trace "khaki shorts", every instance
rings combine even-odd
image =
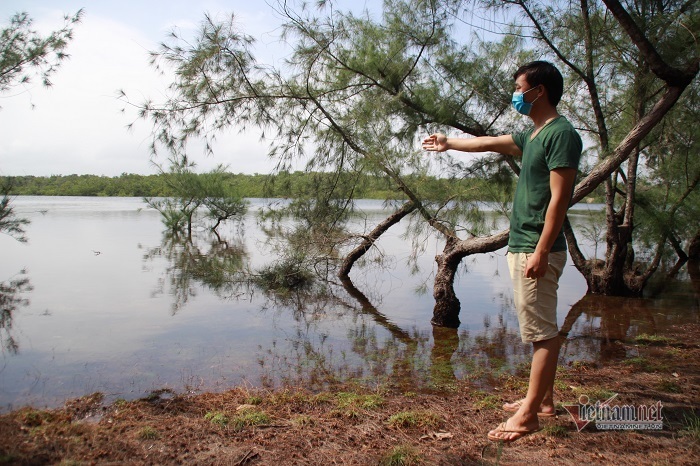
[[[527,260],[531,253],[514,253],[508,252],[507,258],[514,289],[514,301],[520,328],[521,337],[523,342],[535,342],[547,340],[558,336],[557,313],[557,296],[558,282],[567,259],[567,251],[549,252],[549,260],[548,269],[544,277],[535,279],[525,277],[525,271]]]

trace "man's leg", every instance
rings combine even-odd
[[[558,280],[561,275],[566,259],[566,252],[551,254],[548,272],[545,277],[538,279],[530,279],[524,276],[524,269],[528,254],[508,254],[509,269],[514,286],[514,299],[523,342],[533,342],[533,353],[527,396],[518,403],[519,407],[515,414],[503,425],[489,433],[489,438],[509,441],[518,438],[528,431],[536,430],[539,426],[537,412],[554,413],[553,388],[561,342],[556,321],[556,311]]]
[[[558,335],[557,337],[547,340],[533,343],[533,356],[528,391],[524,404],[528,403],[535,404],[532,408],[538,409],[543,404],[553,406],[553,389],[560,347],[560,339]]]
[[[550,417],[556,414],[556,410],[554,402],[554,383],[555,377],[552,377],[551,382],[548,386],[545,392],[537,412],[540,416],[544,415]],[[534,366],[539,365],[535,360],[535,355],[539,347],[542,347],[544,343],[551,341],[549,340],[546,341],[533,343],[533,357],[530,374],[530,382],[528,392],[532,386],[532,379],[534,375]],[[525,402],[526,398],[521,399],[513,402],[505,403],[503,406],[504,410],[510,412],[517,412]],[[559,340],[559,344],[556,350],[558,359],[558,355],[561,343],[560,336],[552,340]],[[556,371],[556,363],[555,365],[555,373]]]
[[[548,340],[532,343],[534,348],[527,396],[523,399],[517,412],[507,420],[503,429],[495,429],[490,432],[488,437],[509,441],[519,438],[522,434],[539,428],[538,413],[542,404],[546,405],[546,396],[550,397],[549,403],[553,405],[552,390],[556,373],[560,344],[559,336]]]

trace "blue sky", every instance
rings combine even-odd
[[[125,126],[133,121],[133,114],[120,112],[124,105],[115,97],[121,88],[138,101],[141,96],[159,97],[168,83],[148,65],[148,51],[156,49],[158,44],[174,26],[185,32],[195,29],[206,11],[215,16],[235,12],[244,31],[258,40],[258,53],[262,61],[277,60],[286,53],[276,40],[279,20],[264,0],[207,0],[201,1],[167,0],[76,1],[72,0],[3,0],[0,4],[0,20],[4,25],[15,12],[26,10],[35,21],[33,28],[45,32],[61,28],[63,16],[84,8],[83,21],[75,27],[74,39],[67,50],[71,57],[52,78],[53,87],[46,89],[37,81],[0,95],[0,175],[12,176],[27,175],[39,176],[76,174],[118,175],[122,173],[155,173],[149,154],[149,124],[140,120],[131,132]],[[200,148],[193,144],[191,151],[202,171],[221,163],[227,164],[232,172],[268,173],[275,163],[267,158],[267,144],[259,142],[259,133],[251,131],[243,134],[232,132],[218,138],[214,157],[204,157]],[[341,0],[340,7],[378,11],[381,0]]]

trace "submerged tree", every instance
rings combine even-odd
[[[319,10],[303,9],[298,13],[281,1],[277,11],[285,18],[284,37],[295,49],[284,67],[276,68],[257,64],[252,53],[253,39],[238,32],[234,20],[220,24],[207,16],[193,45],[177,38],[153,55],[155,63],[176,68],[171,100],[159,105],[146,101],[139,114],[154,123],[154,145],[161,144],[174,153],[183,153],[187,140],[232,128],[261,127],[273,132],[274,140],[270,153],[284,170],[303,157],[308,171],[336,172],[338,181],[324,190],[312,190],[306,212],[323,224],[351,204],[358,174],[371,174],[383,177],[390,197],[408,200],[386,222],[409,217],[418,232],[433,231],[444,237],[445,247],[436,260],[434,325],[457,327],[460,304],[452,287],[461,260],[471,254],[494,251],[506,245],[508,230],[485,237],[499,226],[488,223],[477,202],[493,201],[507,207],[513,176],[519,169],[513,158],[490,154],[468,167],[450,158],[430,159],[418,151],[417,140],[437,128],[477,136],[513,132],[524,124],[509,115],[513,68],[518,64],[543,54],[524,41],[523,24],[512,26],[498,42],[473,38],[468,44],[454,32],[470,3],[457,0],[386,0],[381,21],[326,8],[333,2],[323,2]],[[534,13],[526,15],[535,27],[534,40],[546,45],[548,52],[571,69],[572,90],[586,91],[591,97],[594,119],[617,110],[596,105],[597,80],[613,74],[614,67],[599,77],[598,61],[617,51],[610,35],[633,45],[638,58],[660,80],[653,106],[620,129],[602,152],[602,159],[576,187],[574,202],[586,196],[618,169],[675,103],[697,73],[697,59],[691,55],[683,61],[666,59],[618,2],[607,1],[608,9],[616,20],[586,34],[583,42],[549,36],[558,30],[551,21],[546,28]],[[432,169],[454,180],[470,175],[489,178],[491,190],[471,190],[460,183],[449,183],[447,188],[438,192],[428,190],[422,180]],[[385,230],[381,224],[360,238],[341,273],[347,276],[354,254],[363,254]],[[584,1],[582,14],[562,5],[552,17],[573,23],[588,11]],[[531,2],[511,2],[527,11]],[[617,96],[614,88],[604,90]]]
[[[197,219],[198,210],[204,210],[203,217],[214,223],[209,228],[216,234],[222,222],[231,219],[239,218],[247,211],[246,203],[237,192],[234,185],[222,165],[204,174],[198,174],[194,172],[194,164],[189,162],[185,156],[181,159],[172,161],[169,170],[161,172],[166,184],[172,192],[171,196],[160,198],[151,197],[143,198],[147,205],[159,211],[164,224],[170,232],[175,234],[185,232],[188,238],[192,238],[192,231],[194,223]]]

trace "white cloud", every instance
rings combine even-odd
[[[85,5],[83,21],[74,28],[74,39],[67,48],[71,56],[53,77],[54,86],[48,90],[36,83],[0,96],[0,175],[95,174],[113,176],[123,172],[147,174],[156,172],[149,160],[150,128],[148,121],[138,121],[130,133],[125,127],[135,119],[135,112],[120,113],[124,104],[117,99],[117,91],[122,88],[136,104],[147,97],[158,100],[168,83],[148,64],[148,51],[155,50],[174,26],[187,36],[198,28],[205,11],[220,19],[234,11],[243,32],[257,39],[255,53],[263,63],[279,62],[287,52],[277,40],[280,20],[265,2],[245,0],[163,1],[123,0],[119,2],[104,2],[76,0],[3,0],[0,6],[0,19],[4,24],[15,11],[27,11],[35,19],[34,28],[45,33],[61,27],[64,14],[72,14]],[[253,131],[239,134],[233,129],[217,138],[214,157],[204,157],[200,146],[192,145],[191,153],[203,171],[221,163],[228,165],[233,172],[268,173],[276,164],[267,157],[267,145],[259,141],[259,132]],[[342,8],[364,8],[367,4],[378,5],[379,0],[341,0]]]
[[[71,56],[53,77],[53,87],[46,89],[36,82],[23,88],[17,88],[0,100],[0,124],[3,134],[0,144],[0,175],[40,175],[86,173],[114,176],[123,172],[154,173],[149,154],[150,128],[147,121],[137,121],[131,132],[125,127],[135,119],[135,112],[121,113],[124,103],[117,99],[117,91],[123,89],[138,103],[142,98],[162,96],[167,83],[148,63],[148,51],[157,48],[156,40],[163,39],[164,31],[146,34],[124,23],[101,16],[86,14],[81,24],[76,27],[68,52]],[[266,156],[266,147],[257,142],[258,136],[252,132],[234,137],[223,135],[215,147],[222,157],[199,157],[202,151],[193,145],[193,157],[200,161],[200,168],[206,169],[219,163],[230,164],[233,171],[266,172],[273,166]],[[51,12],[35,23],[36,29],[48,31],[62,25],[62,13]],[[176,23],[181,28],[192,27],[194,23],[183,20]]]

